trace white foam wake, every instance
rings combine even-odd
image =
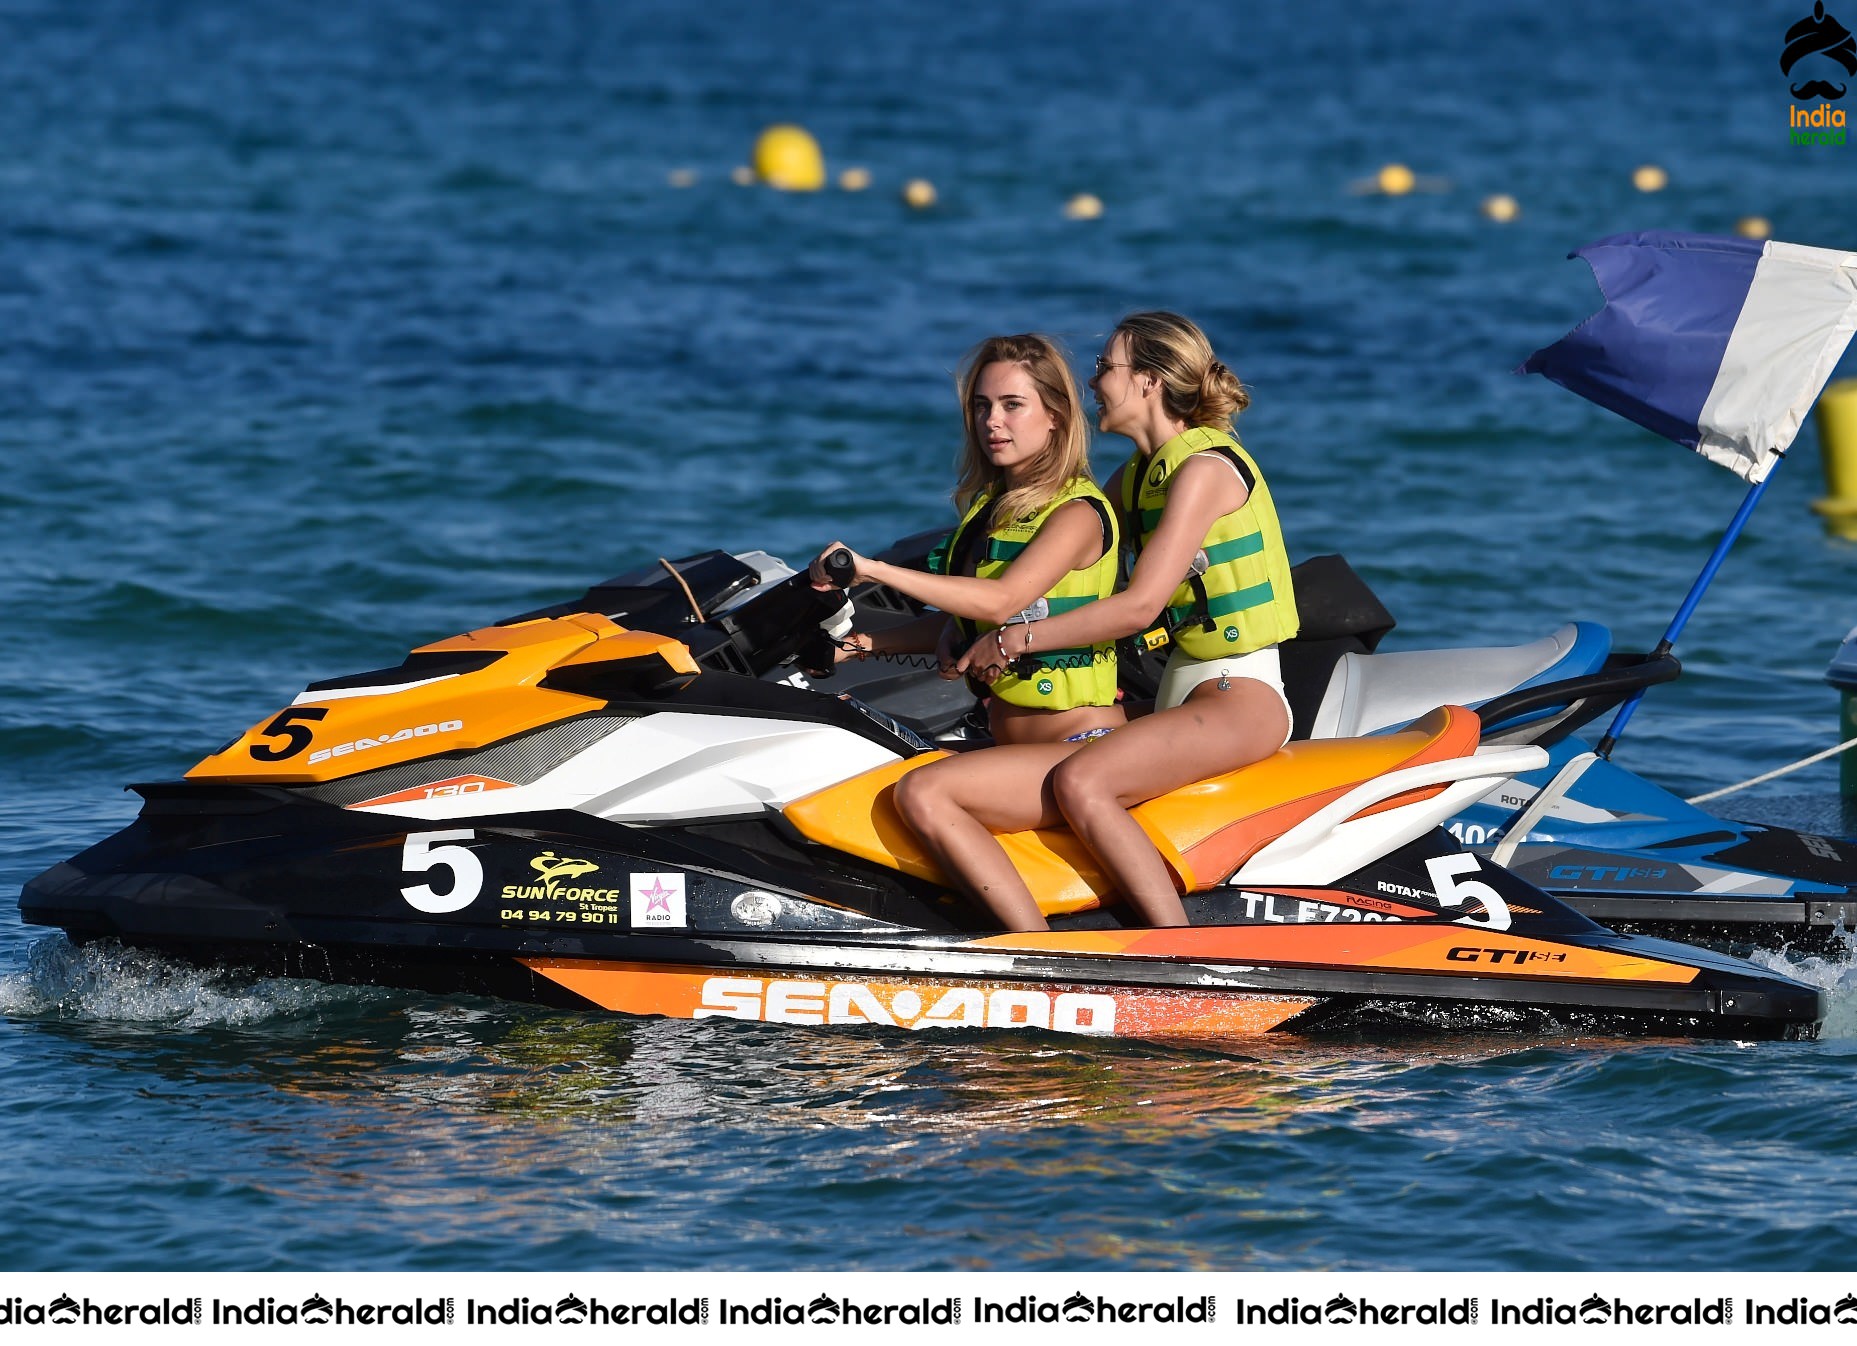
[[[1857,935],[1842,934],[1843,950],[1827,955],[1758,951],[1752,961],[1801,982],[1821,988],[1827,995],[1827,1015],[1820,1033],[1822,1039],[1857,1039]]]
[[[359,994],[349,988],[278,978],[261,979],[222,969],[204,970],[149,951],[130,948],[111,941],[76,946],[63,935],[51,935],[32,946],[25,970],[0,975],[0,1013],[17,1017],[52,1016],[151,1023],[186,1029],[244,1027],[277,1017],[302,1013]]]

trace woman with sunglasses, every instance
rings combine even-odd
[[[1119,503],[1137,556],[1126,588],[1101,603],[1000,632],[998,641],[977,644],[957,667],[995,677],[1025,650],[1115,640],[1166,622],[1173,646],[1153,711],[1056,763],[1045,781],[1022,778],[1008,787],[1023,792],[1039,788],[1104,865],[1147,926],[1188,923],[1171,871],[1128,810],[1136,804],[1272,755],[1290,738],[1291,714],[1282,686],[1276,646],[1299,630],[1289,564],[1271,496],[1257,465],[1231,433],[1232,418],[1248,404],[1248,395],[1196,325],[1175,313],[1147,312],[1125,317],[1108,340],[1090,383],[1098,402],[1100,428],[1132,439],[1135,451],[1109,484],[1108,495]]]
[[[879,632],[853,634],[839,657],[937,650],[947,678],[960,647],[999,649],[1006,630],[1041,618],[1075,612],[1112,594],[1116,578],[1118,537],[1113,510],[1089,474],[1087,428],[1076,387],[1062,354],[1048,338],[1030,334],[990,338],[970,353],[959,380],[966,434],[955,496],[961,523],[930,559],[929,574],[851,554],[855,580],[879,582],[939,610],[917,622]],[[1044,777],[1066,754],[1126,721],[1117,703],[1114,644],[1100,641],[1065,648],[1039,646],[1021,672],[996,669],[977,690],[990,695],[989,718],[996,747],[950,757],[910,772],[896,784],[896,807],[936,861],[1010,930],[1046,929],[1043,916],[994,836],[1062,821],[1048,796],[1013,794],[1004,783]],[[823,559],[844,547],[835,542],[813,562],[814,586],[829,587]],[[1021,639],[1013,654],[1028,653]]]

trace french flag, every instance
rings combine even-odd
[[[1611,236],[1569,254],[1587,260],[1606,301],[1602,309],[1566,336],[1530,356],[1517,372],[1536,373],[1700,454],[1752,483],[1761,483],[1795,435],[1857,328],[1857,253],[1754,240],[1668,232],[1644,232]]]

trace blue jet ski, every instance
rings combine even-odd
[[[1447,824],[1458,838],[1604,924],[1730,947],[1836,947],[1846,929],[1857,928],[1857,846],[1846,840],[1718,817],[1614,762],[1598,757],[1575,731],[1644,688],[1679,674],[1675,657],[1617,655],[1604,625],[1577,621],[1542,640],[1508,648],[1346,654],[1336,662],[1309,728],[1312,738],[1380,732],[1409,721],[1421,686],[1463,698],[1485,718],[1487,742],[1532,742],[1550,750],[1549,766],[1512,779]],[[1564,790],[1548,793],[1564,773],[1573,777]]]

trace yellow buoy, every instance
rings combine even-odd
[[[854,192],[865,190],[871,185],[872,175],[868,169],[861,167],[852,167],[843,171],[839,178],[839,185],[843,191]]]
[[[1652,193],[1663,190],[1668,184],[1668,173],[1656,164],[1645,164],[1636,168],[1632,175],[1632,181],[1635,188],[1641,192]]]
[[[669,185],[675,188],[688,188],[696,183],[698,176],[695,170],[687,168],[672,169],[668,176]]]
[[[1758,240],[1764,240],[1770,238],[1772,234],[1771,222],[1763,216],[1747,216],[1738,220],[1735,225],[1735,232],[1741,237]]]
[[[730,178],[733,183],[742,187],[752,186],[756,180],[755,170],[745,165],[739,165],[731,170]]]
[[[931,207],[937,202],[937,193],[932,183],[925,179],[917,178],[907,181],[902,190],[902,200],[913,209],[926,209]]]
[[[1391,163],[1382,167],[1377,174],[1375,181],[1379,191],[1390,196],[1399,196],[1411,193],[1417,182],[1416,176],[1410,168],[1401,163]]]
[[[804,128],[791,124],[780,124],[766,128],[756,142],[753,158],[754,171],[760,180],[777,189],[788,191],[816,191],[826,183],[824,160],[817,141]]]
[[[1484,199],[1480,207],[1481,213],[1492,221],[1502,223],[1511,222],[1520,216],[1519,204],[1514,197],[1506,194],[1495,194]]]
[[[1091,220],[1100,218],[1104,210],[1104,205],[1100,198],[1090,193],[1079,193],[1070,198],[1064,205],[1063,212],[1066,218],[1077,220]]]
[[[1843,379],[1831,383],[1819,397],[1815,415],[1827,492],[1827,497],[1813,502],[1813,507],[1824,519],[1828,530],[1841,537],[1857,537],[1857,379]]]

